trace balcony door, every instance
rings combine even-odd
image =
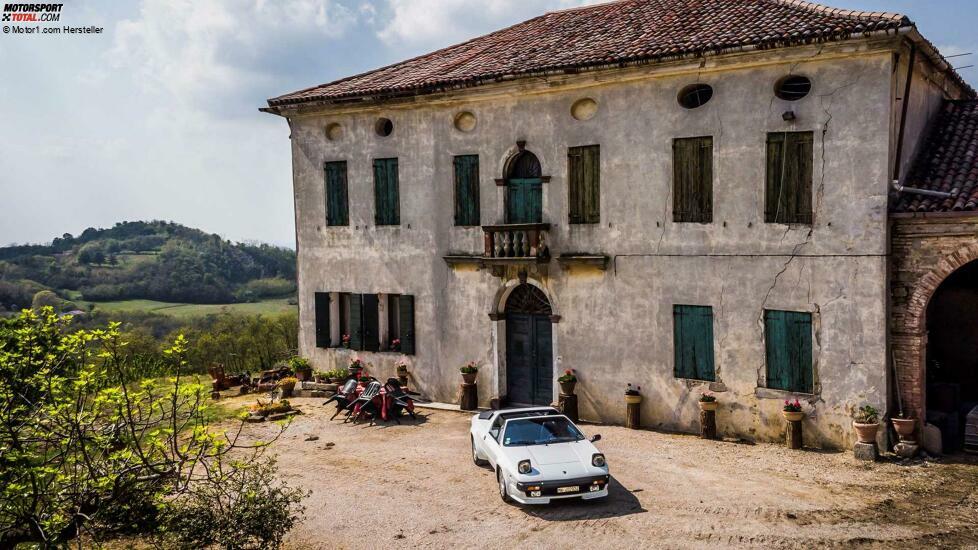
[[[507,167],[506,182],[506,224],[542,223],[542,183],[540,162],[534,154],[528,151],[524,150],[511,159]]]
[[[515,288],[506,302],[506,372],[507,402],[512,405],[549,405],[553,400],[554,371],[551,308],[546,295],[537,287],[524,283]]]

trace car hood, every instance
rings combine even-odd
[[[547,445],[526,446],[525,450],[533,465],[540,466],[575,464],[587,465],[591,464],[592,455],[598,451],[588,440]]]

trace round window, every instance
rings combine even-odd
[[[376,123],[375,128],[377,135],[384,137],[391,135],[393,131],[394,127],[393,123],[390,119],[386,118],[379,118]]]
[[[571,114],[576,120],[583,121],[589,120],[597,114],[598,106],[597,102],[591,98],[583,98],[574,103],[571,108]]]
[[[775,90],[775,95],[782,100],[792,101],[796,101],[805,97],[810,93],[812,85],[810,79],[804,76],[796,75],[790,75],[781,79],[776,83]]]
[[[687,109],[694,109],[706,104],[713,96],[713,88],[709,85],[700,83],[687,86],[680,91],[678,101],[681,106]]]
[[[341,139],[343,133],[342,126],[338,123],[331,123],[327,125],[325,130],[327,139],[331,141],[337,141]]]
[[[473,131],[477,125],[477,120],[474,114],[468,111],[464,111],[457,114],[454,119],[454,125],[457,130],[466,133]]]

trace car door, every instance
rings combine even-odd
[[[483,440],[485,453],[490,463],[494,469],[497,467],[503,451],[501,445],[501,435],[505,429],[505,423],[504,421],[494,435],[492,431],[493,426],[491,425]]]

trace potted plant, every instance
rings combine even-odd
[[[348,349],[350,348],[350,335],[348,334],[343,334],[341,338],[342,342],[342,347]]]
[[[800,401],[796,399],[793,403],[788,400],[785,400],[782,412],[785,419],[792,422],[796,422],[802,420],[806,414],[802,411],[802,407]]]
[[[576,375],[573,369],[568,369],[557,379],[560,386],[560,393],[563,395],[574,395],[575,388],[577,381]]]
[[[705,393],[700,396],[698,403],[701,410],[706,411],[716,411],[719,404],[715,396],[709,393]]]
[[[641,390],[641,386],[634,387],[629,383],[626,387],[625,396],[625,400],[626,404],[637,404],[642,402]]]
[[[853,416],[853,426],[856,432],[858,442],[863,443],[875,443],[878,430],[880,425],[879,418],[879,411],[874,407],[870,405],[865,405],[857,410]]]
[[[401,340],[399,339],[393,339],[390,343],[390,350],[395,352],[399,352],[401,349]]]
[[[360,373],[364,368],[364,362],[357,356],[352,358],[350,362],[349,367],[350,374],[355,377],[359,378]]]
[[[916,420],[909,415],[901,412],[890,420],[901,441],[912,441],[915,430]]]
[[[472,361],[460,368],[460,373],[462,374],[463,380],[465,384],[471,384],[475,383],[477,377],[478,371],[478,366],[476,362]]]
[[[408,376],[408,362],[404,357],[398,359],[395,363],[396,374],[399,376]]]
[[[295,377],[287,377],[279,380],[278,385],[280,388],[282,393],[282,397],[291,397],[293,393],[295,387],[298,381]]]
[[[312,380],[312,368],[310,362],[305,358],[298,356],[294,356],[289,359],[289,366],[294,372],[297,379],[301,381]]]

